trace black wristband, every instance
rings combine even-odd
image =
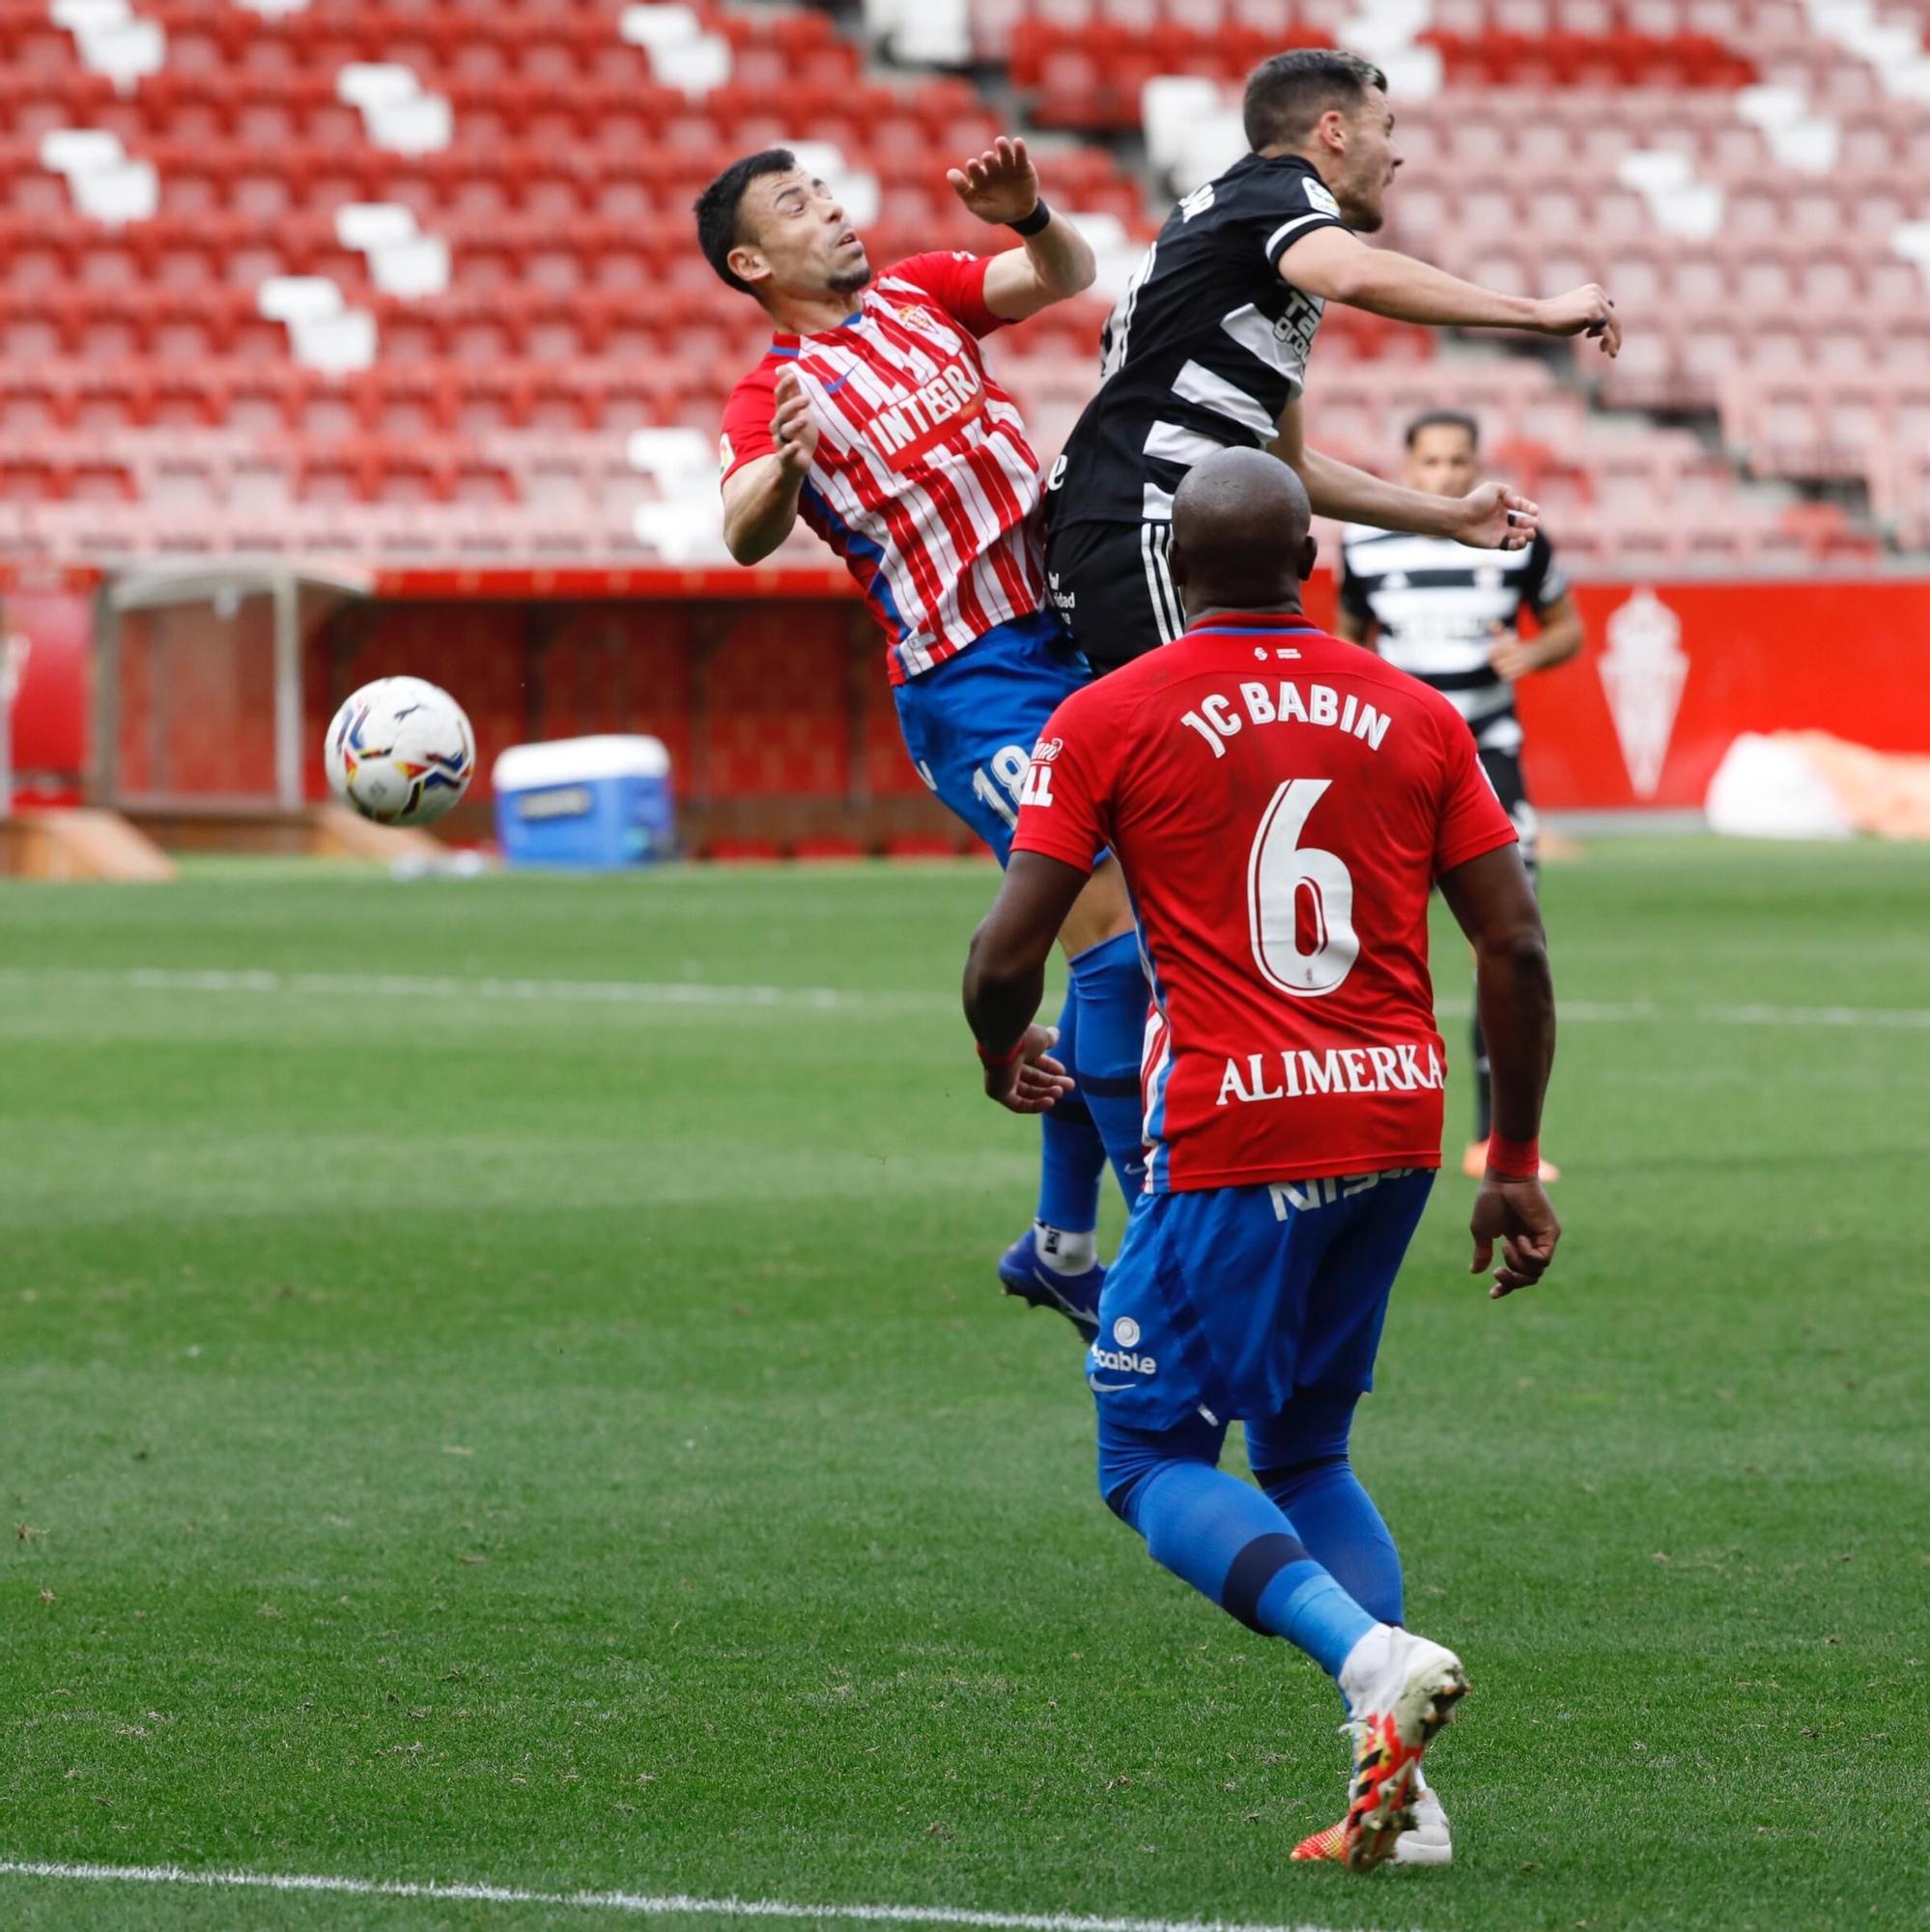
[[[1023,217],[1006,224],[1022,237],[1029,238],[1041,232],[1052,218],[1052,213],[1048,205],[1041,198],[1036,202],[1035,209]]]

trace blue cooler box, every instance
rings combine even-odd
[[[647,864],[670,856],[675,839],[669,754],[653,736],[596,736],[512,747],[498,755],[493,773],[497,838],[509,865],[557,867],[610,868]]]

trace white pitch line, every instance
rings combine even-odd
[[[137,1866],[0,1860],[0,1874],[88,1883],[123,1883],[458,1902],[523,1904],[643,1916],[695,1916],[989,1928],[989,1932],[1330,1932],[1313,1924],[1272,1925],[1066,1914],[1013,1914],[944,1906],[814,1905],[779,1900],[582,1890],[564,1893],[498,1885],[387,1882],[330,1875],[196,1870],[174,1865]]]
[[[116,970],[0,968],[0,986],[43,984],[128,991],[498,1001],[529,1003],[772,1009],[793,1011],[952,1010],[957,1002],[934,993],[677,982],[517,978],[464,979],[452,976],[375,975],[151,968]]]
[[[464,979],[453,976],[378,975],[143,967],[120,969],[0,968],[0,987],[62,987],[157,992],[450,1000],[828,1012],[952,1012],[956,999],[935,991],[886,989],[869,992],[841,988],[526,978]],[[1765,1003],[1668,1005],[1648,1001],[1557,1000],[1558,1019],[1575,1023],[1680,1023],[1750,1028],[1930,1030],[1930,1008],[1774,1005]],[[1458,997],[1436,1003],[1442,1018],[1467,1017],[1471,1004]]]
[[[1734,1027],[1789,1028],[1860,1028],[1913,1031],[1930,1030],[1930,1009],[1905,1008],[1807,1007],[1760,1004],[1669,1006],[1651,1001],[1610,1002],[1561,999],[1555,999],[1558,1023],[1684,1023]],[[1437,1002],[1437,1013],[1442,1017],[1464,1018],[1472,1013],[1472,1004],[1462,999]]]

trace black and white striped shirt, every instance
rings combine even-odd
[[[1375,646],[1383,659],[1442,692],[1467,719],[1480,750],[1510,753],[1519,750],[1522,736],[1511,687],[1488,663],[1496,626],[1514,630],[1524,606],[1540,616],[1567,593],[1568,582],[1546,535],[1538,530],[1529,548],[1512,553],[1473,548],[1449,539],[1404,534],[1352,526],[1343,533],[1340,601],[1348,612],[1378,629]]]
[[[1345,227],[1337,205],[1311,163],[1300,157],[1249,155],[1178,204],[1132,277],[1104,328],[1100,386],[1081,416],[1047,485],[1047,516],[1052,525],[1169,523],[1177,483],[1194,464],[1223,446],[1265,446],[1275,437],[1280,413],[1299,392],[1324,303],[1283,280],[1276,268],[1282,253],[1306,235],[1327,226]]]

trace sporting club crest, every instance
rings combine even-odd
[[[1632,789],[1638,797],[1649,798],[1658,790],[1689,666],[1688,655],[1681,645],[1681,621],[1649,587],[1639,588],[1607,619],[1607,646],[1597,665]]]

